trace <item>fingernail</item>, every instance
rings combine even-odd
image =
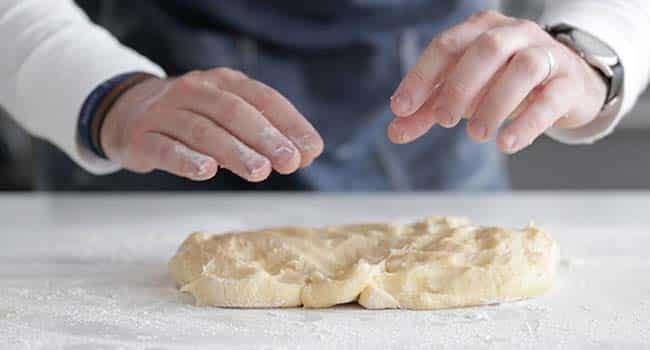
[[[295,152],[293,148],[286,146],[279,146],[274,152],[275,155],[278,156],[292,156]]]
[[[290,137],[291,141],[303,152],[307,152],[308,153],[314,151],[317,147],[316,142],[317,136],[310,134],[305,134],[305,135]]]
[[[473,133],[475,137],[476,138],[480,141],[484,140],[487,136],[487,129],[485,126],[478,124],[474,124],[470,126],[473,130]]]
[[[409,113],[411,108],[412,102],[410,96],[407,95],[402,93],[398,93],[392,97],[391,100],[395,109],[395,113],[396,112],[401,115],[405,115]]]
[[[210,161],[208,159],[197,164],[197,168],[195,174],[197,179],[203,179],[209,177],[210,173],[209,169],[210,165]]]
[[[217,162],[212,158],[188,148],[181,144],[176,144],[174,150],[185,159],[187,165],[185,165],[186,173],[188,178],[194,178],[200,180],[204,180],[210,178],[212,174],[210,165]]]
[[[517,137],[514,135],[505,135],[502,140],[504,146],[507,152],[512,153],[514,153],[516,149],[515,148],[517,140]]]
[[[296,152],[292,147],[284,146],[280,146],[273,151],[273,157],[276,161],[285,163],[291,161],[295,156]]]
[[[264,172],[266,169],[269,163],[268,159],[262,158],[251,163],[249,167],[249,172],[251,176],[256,176]]]
[[[408,134],[407,131],[402,128],[396,126],[394,122],[390,124],[391,133],[394,137],[393,138],[395,143],[400,144],[406,143],[411,140]]]
[[[444,127],[450,128],[455,126],[457,123],[455,119],[448,111],[443,108],[438,108],[434,110],[433,114],[435,119]]]

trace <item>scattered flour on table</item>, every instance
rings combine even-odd
[[[480,344],[511,344],[522,341],[521,337],[529,337],[530,330],[522,331],[519,338],[507,339],[490,335],[497,327],[497,322],[511,322],[524,317],[543,317],[548,309],[524,302],[494,306],[427,312],[398,310],[388,311],[367,311],[354,306],[344,306],[329,310],[291,309],[274,310],[270,309],[251,310],[200,308],[191,305],[191,300],[180,296],[173,286],[157,283],[140,287],[114,284],[104,285],[101,278],[82,281],[74,278],[69,280],[43,281],[35,282],[27,288],[13,287],[0,289],[0,316],[0,329],[11,330],[10,334],[0,338],[0,347],[6,344],[16,348],[47,346],[54,348],[82,344],[113,344],[115,348],[140,349],[159,346],[172,349],[184,349],[187,338],[204,339],[202,343],[237,349],[238,343],[228,343],[234,339],[267,339],[269,349],[304,346],[306,337],[319,344],[337,343],[345,347],[354,347],[360,338],[383,339],[390,332],[397,336],[405,331],[404,327],[414,328],[426,344],[447,347],[461,346],[472,340]],[[149,272],[136,267],[132,269],[132,277]],[[540,325],[529,320],[533,334]],[[432,334],[446,334],[438,337],[423,336]],[[100,267],[95,273],[102,274]]]

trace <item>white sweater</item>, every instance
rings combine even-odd
[[[27,131],[56,145],[88,171],[98,174],[108,173],[119,169],[119,165],[101,159],[80,145],[77,139],[77,121],[80,108],[88,94],[103,81],[124,72],[143,71],[164,77],[164,71],[151,61],[119,43],[105,30],[91,23],[82,11],[70,0],[1,0],[0,8],[0,103]],[[549,24],[564,22],[588,31],[605,41],[619,54],[626,72],[622,108],[615,114],[599,118],[585,127],[572,130],[550,130],[546,134],[565,143],[590,143],[610,133],[620,120],[633,106],[650,78],[650,0],[549,0],[542,22]]]

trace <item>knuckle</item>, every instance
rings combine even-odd
[[[426,84],[428,81],[421,67],[417,66],[416,66],[412,69],[412,73],[411,75],[417,84]]]
[[[539,31],[540,30],[540,26],[534,21],[527,19],[518,19],[514,21],[515,26],[519,27],[523,30],[530,33],[531,32]]]
[[[190,128],[190,135],[191,139],[195,144],[199,145],[203,145],[207,143],[210,139],[209,135],[210,127],[209,123],[194,121]]]
[[[201,80],[198,72],[191,72],[178,78],[174,84],[174,88],[175,92],[182,94],[193,94],[197,92],[201,89]]]
[[[234,97],[224,98],[224,106],[222,112],[224,116],[224,122],[228,124],[230,123],[239,117],[242,116],[246,109],[246,103],[239,98]]]
[[[513,62],[515,69],[526,77],[538,77],[544,73],[542,67],[539,57],[535,53],[528,50],[519,53],[514,57]]]
[[[254,82],[257,87],[258,91],[257,100],[258,105],[262,112],[270,108],[282,98],[279,92],[274,89],[259,82]]]
[[[477,22],[481,22],[493,20],[503,17],[503,15],[499,12],[495,10],[483,10],[476,13],[470,17],[470,21]]]
[[[240,71],[225,67],[214,68],[213,72],[216,76],[221,77],[225,79],[229,79],[236,80],[245,79],[246,75]]]
[[[225,67],[219,67],[217,68],[216,68],[212,71],[217,75],[229,75],[234,73],[235,72],[233,69]]]
[[[489,31],[483,34],[482,34],[477,44],[477,49],[479,53],[482,57],[487,57],[500,56],[506,50],[506,45],[502,37],[502,35],[495,31]]]
[[[445,85],[442,93],[445,98],[455,103],[465,100],[468,96],[468,91],[466,87],[462,83],[455,81],[446,81]]]
[[[432,49],[425,52],[426,57],[432,58],[431,56],[440,54],[457,55],[461,50],[462,46],[460,37],[452,32],[447,32],[440,35],[433,41],[432,45]]]

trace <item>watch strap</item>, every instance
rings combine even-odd
[[[590,61],[588,52],[583,52],[570,40],[572,31],[579,31],[587,33],[583,30],[565,23],[560,23],[555,25],[547,25],[543,27],[550,35],[584,59],[603,79],[606,83],[607,89],[606,97],[603,106],[603,110],[607,109],[610,105],[614,104],[620,95],[623,87],[623,82],[624,70],[619,58],[616,56],[616,63],[606,65],[610,71],[608,75],[602,68]],[[603,45],[609,47],[607,44],[601,41]]]

